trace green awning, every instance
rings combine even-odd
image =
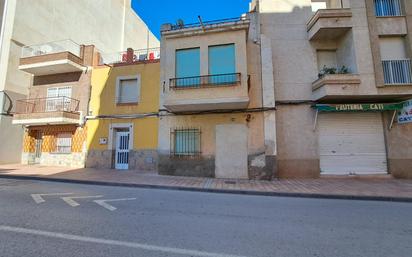
[[[313,106],[316,110],[324,112],[378,112],[395,110],[399,110],[403,108],[403,103],[370,103],[366,104],[317,104]]]

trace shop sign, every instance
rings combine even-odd
[[[403,107],[398,113],[398,123],[412,123],[412,99],[403,103]]]
[[[315,105],[315,107],[318,111],[333,112],[347,112],[378,111],[382,111],[399,110],[403,107],[403,103],[391,103],[387,104],[379,103],[371,103],[369,104],[319,104]]]

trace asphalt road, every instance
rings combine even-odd
[[[0,179],[0,257],[14,256],[69,257],[92,257],[97,256],[118,257],[139,256],[146,257],[205,256],[228,257],[251,256],[285,257],[294,256],[300,257],[311,256],[408,257],[412,256],[412,204],[408,203],[290,198],[223,194],[128,188]],[[122,201],[104,202],[110,205],[100,205],[93,200],[126,199]],[[44,203],[32,194],[43,194],[62,193],[66,195],[52,195],[42,197]],[[75,198],[64,201],[60,197],[77,197],[92,196],[96,198]],[[80,205],[74,207],[72,201]]]

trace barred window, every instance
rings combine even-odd
[[[71,153],[72,143],[72,135],[69,133],[61,133],[57,135],[56,146],[56,152],[59,153]]]
[[[171,136],[172,148],[171,146],[173,156],[179,156],[183,157],[188,156],[199,156],[201,153],[201,140],[200,136],[201,134],[200,129],[192,128],[188,128],[186,129],[176,129],[172,131]]]

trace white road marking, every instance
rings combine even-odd
[[[138,243],[123,241],[112,240],[97,238],[81,236],[70,234],[59,233],[46,231],[23,228],[19,227],[3,226],[0,225],[0,231],[17,233],[56,238],[68,240],[77,241],[100,244],[125,247],[144,250],[177,254],[184,255],[192,256],[209,257],[247,257],[245,256],[233,255],[227,254],[207,252],[202,251],[185,249],[181,248],[165,247]]]
[[[41,196],[56,196],[67,195],[71,195],[74,193],[52,193],[48,194],[31,194],[31,196],[36,203],[39,204],[45,202],[44,198]]]
[[[107,209],[111,211],[113,211],[117,209],[117,208],[107,203],[108,202],[121,201],[125,201],[136,200],[136,198],[125,198],[121,199],[115,199],[99,200],[94,200],[94,202]]]
[[[84,196],[68,197],[61,197],[61,199],[71,206],[74,207],[81,205],[77,202],[72,199],[81,199],[94,198],[98,198],[103,197],[102,195],[98,195],[96,196]]]

